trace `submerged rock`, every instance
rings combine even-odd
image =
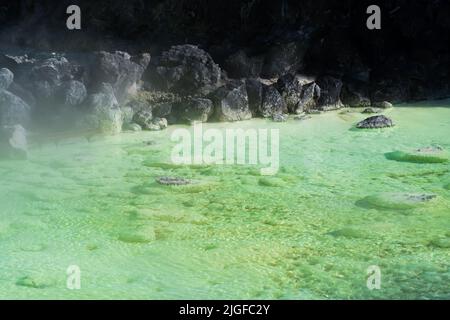
[[[139,225],[141,226],[127,228],[127,229],[123,231],[119,234],[118,239],[123,242],[140,244],[144,243],[148,243],[152,242],[156,240],[156,234],[153,226],[147,225]]]
[[[357,204],[363,207],[375,208],[382,209],[388,209],[401,210],[412,209],[424,204],[436,198],[436,195],[432,194],[410,193],[381,193],[379,194],[371,195],[357,202]]]
[[[337,230],[327,233],[335,237],[354,238],[367,238],[367,234],[364,232],[360,230],[352,228],[345,228]]]
[[[37,289],[43,289],[51,286],[55,284],[51,281],[42,277],[36,276],[23,276],[16,281],[16,285],[19,286]]]
[[[446,237],[448,238],[438,238],[431,241],[430,244],[431,246],[439,248],[446,249],[450,248],[450,238]]]
[[[409,152],[397,151],[384,154],[387,159],[401,162],[422,163],[444,163],[450,161],[450,155],[444,150],[440,147],[436,146],[431,146],[433,147],[428,147],[417,149],[413,151]]]
[[[189,180],[183,178],[175,177],[158,177],[160,178],[156,178],[156,180],[159,184],[166,185],[175,185],[175,186],[191,184],[192,182]]]
[[[366,108],[361,112],[364,114],[371,114],[380,113],[382,110],[378,108],[368,107]]]
[[[358,128],[365,128],[367,129],[382,128],[395,126],[392,120],[383,115],[379,115],[377,116],[373,116],[366,119],[360,122],[355,126]]]

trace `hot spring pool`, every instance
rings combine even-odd
[[[218,128],[280,128],[280,170],[276,176],[262,178],[255,167],[246,165],[167,166],[174,143],[169,140],[174,126],[163,132],[124,133],[117,136],[67,140],[58,144],[49,143],[32,149],[28,161],[0,161],[0,299],[359,299],[411,299],[450,298],[450,163],[405,162],[388,159],[385,154],[437,145],[450,152],[450,101],[402,106],[385,112],[397,125],[393,128],[369,131],[354,129],[354,125],[366,116],[355,112],[332,112],[315,116],[305,121],[290,120],[286,123],[275,123],[261,119],[229,124],[221,123],[203,125]],[[202,182],[197,186],[166,187],[155,183],[155,176],[177,176]],[[77,265],[81,271],[81,289],[72,291],[66,287],[67,267]],[[367,267],[377,265],[381,271],[381,289],[372,291],[367,288]],[[422,195],[433,195],[429,200],[420,201]]]

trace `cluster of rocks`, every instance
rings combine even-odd
[[[228,73],[219,66],[205,50],[193,45],[175,45],[152,60],[148,53],[133,56],[124,52],[99,52],[79,54],[58,54],[0,55],[0,123],[4,137],[2,144],[17,149],[8,140],[23,133],[22,141],[26,141],[24,130],[43,124],[47,128],[62,131],[72,128],[118,134],[122,129],[133,130],[161,130],[173,123],[185,123],[213,121],[239,121],[259,117],[269,118],[279,122],[286,121],[289,112],[305,119],[304,114],[338,109],[344,106],[384,108],[391,106],[388,102],[380,101],[371,102],[366,93],[357,86],[347,85],[340,79],[330,75],[306,76],[295,72],[296,61],[291,54],[275,55],[271,62],[265,62],[267,78],[262,78],[263,70],[256,72],[253,67],[245,72],[250,77],[242,77],[244,73],[232,69],[247,59],[242,55],[232,56],[226,62],[232,72]]]

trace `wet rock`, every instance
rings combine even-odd
[[[13,126],[5,126],[1,127],[0,132],[0,158],[17,159],[27,159],[27,133],[25,129],[20,125],[15,125]]]
[[[0,90],[0,125],[12,126],[18,124],[22,125],[26,127],[30,120],[31,107],[24,101],[10,92],[5,90]]]
[[[9,69],[5,68],[1,68],[0,71],[0,90],[5,90],[9,88],[14,79],[14,75]]]
[[[176,186],[183,185],[191,184],[192,182],[189,180],[183,178],[177,177],[158,177],[160,178],[156,178],[156,180],[159,184],[166,185],[172,185]]]
[[[425,204],[437,197],[433,194],[411,193],[381,193],[379,194],[371,195],[359,201],[357,204],[363,207],[383,209],[403,210],[412,209]]]
[[[214,117],[219,121],[238,121],[251,119],[252,115],[249,106],[248,98],[245,83],[239,82],[232,82],[218,89],[209,96],[213,102],[214,106]]]
[[[377,116],[373,116],[366,119],[360,122],[356,125],[357,128],[361,128],[370,129],[379,128],[392,127],[395,125],[394,124],[391,119],[390,119],[383,115],[379,115]]]
[[[294,120],[301,121],[311,119],[311,116],[310,116],[303,114],[302,115],[298,115],[294,116]]]
[[[162,88],[184,95],[206,95],[213,91],[220,86],[221,76],[221,71],[219,66],[215,64],[211,57],[208,53],[194,45],[180,45],[171,47],[170,50],[163,52],[162,56],[156,69],[156,72],[164,83]]]
[[[444,163],[450,161],[450,155],[444,150],[438,146],[427,147],[421,148],[408,152],[399,151],[395,151],[390,153],[386,153],[385,156],[387,159],[401,162],[422,163]]]
[[[109,83],[113,89],[115,95],[119,102],[123,102],[129,94],[133,94],[136,93],[137,87],[137,83],[141,78],[150,61],[150,55],[146,53],[133,57],[125,52],[117,51],[113,53],[102,51],[95,53],[94,60],[91,66],[91,82],[95,90],[96,84]]]
[[[268,86],[263,86],[263,96],[259,114],[266,118],[272,117],[280,114],[287,113],[287,108],[285,103],[281,95],[278,91],[275,86],[272,85]]]
[[[126,123],[128,124],[124,124],[124,130],[132,131],[137,132],[142,131],[142,127],[139,124],[135,123]]]
[[[178,122],[186,123],[203,122],[207,122],[209,117],[213,114],[213,103],[210,99],[202,98],[188,97],[174,107],[174,115]]]
[[[393,107],[392,103],[386,101],[382,101],[380,102],[376,102],[372,103],[372,106],[376,108],[383,109],[393,108]]]
[[[261,73],[263,65],[263,57],[248,57],[244,50],[239,50],[239,51],[230,56],[225,62],[224,67],[227,72],[229,77],[238,79],[243,78],[247,78],[258,77]]]
[[[317,108],[324,111],[340,109],[343,105],[340,98],[342,86],[343,85],[342,81],[336,78],[329,76],[325,76],[317,79],[317,84],[320,88],[320,96],[318,99]]]
[[[152,124],[153,116],[151,111],[147,110],[141,110],[137,112],[136,112],[133,117],[133,121],[144,129],[148,129]]]
[[[369,108],[365,108],[362,112],[364,114],[372,114],[381,113],[382,110],[378,108],[368,107]]]

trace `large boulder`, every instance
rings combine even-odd
[[[376,115],[378,116],[373,116],[366,119],[360,122],[355,126],[358,128],[365,129],[369,129],[382,128],[395,126],[392,120],[383,115]]]
[[[302,113],[304,110],[303,106],[306,101],[303,101],[303,87],[313,82],[315,80],[298,74],[288,73],[278,79],[276,86],[278,90],[281,94],[290,113]],[[306,90],[309,87],[305,87]],[[308,96],[308,93],[305,94]]]
[[[177,122],[186,123],[203,122],[207,122],[213,111],[213,102],[209,99],[192,97],[188,97],[174,107],[174,115]]]
[[[221,72],[220,67],[216,64],[208,53],[194,45],[180,45],[171,47],[170,50],[163,52],[158,65],[155,70],[159,78],[161,87],[165,90],[168,90],[183,95],[206,95],[210,93],[220,86],[221,82]]]
[[[9,69],[5,68],[1,68],[0,71],[0,90],[5,90],[9,88],[14,79],[14,75]]]
[[[318,104],[317,106],[319,110],[327,111],[330,110],[335,110],[343,107],[340,97],[342,86],[343,85],[342,81],[338,79],[331,76],[324,76],[317,79],[317,83],[321,90],[320,96],[318,100]]]
[[[20,124],[26,127],[30,120],[31,107],[24,101],[20,98],[8,91],[4,90],[0,90],[0,125],[4,125],[9,126]]]
[[[140,80],[150,61],[150,54],[143,54],[133,57],[125,52],[117,51],[113,53],[102,51],[95,53],[94,60],[91,67],[91,87],[95,89],[99,85],[103,83],[108,83],[112,86],[115,95],[119,102],[123,102],[129,94],[134,94],[137,90],[137,84]]]
[[[287,113],[287,108],[283,98],[274,85],[270,85],[268,86],[264,86],[263,93],[262,103],[259,112],[260,115],[266,118],[271,117],[273,118],[276,115]]]
[[[252,115],[249,106],[248,97],[245,83],[237,81],[235,82],[231,82],[224,86],[218,89],[210,95],[210,97],[214,104],[215,114],[215,118],[219,121],[238,121],[251,119]]]
[[[157,117],[153,117],[153,116],[150,110],[140,110],[134,114],[133,121],[140,126],[143,130],[158,131],[167,128],[168,124],[167,120],[164,118]]]
[[[15,159],[27,159],[27,134],[25,129],[20,125],[14,125],[12,126],[4,126],[0,127],[0,158]]]
[[[315,110],[317,107],[319,97],[320,98],[321,94],[321,90],[319,86],[314,82],[313,82],[306,84],[302,87],[302,91],[301,98],[297,106],[296,113],[308,112],[311,110]]]
[[[244,50],[240,50],[227,58],[224,65],[224,69],[226,70],[229,77],[238,79],[242,78],[257,77],[261,74],[263,63],[263,57],[248,57]]]
[[[123,123],[123,115],[118,102],[114,94],[114,90],[110,84],[104,83],[100,91],[97,93],[91,95],[87,98],[88,110],[88,114],[85,118],[84,126],[85,124],[91,129],[97,130],[103,133],[108,133],[115,134],[121,132]]]

